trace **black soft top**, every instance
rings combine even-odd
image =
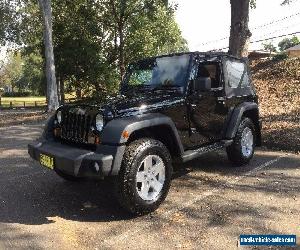
[[[234,59],[242,61],[244,61],[242,57],[242,59],[231,55],[226,52],[202,52],[197,51],[193,52],[184,52],[167,54],[151,57],[145,58],[137,61],[134,63],[140,63],[146,61],[150,61],[157,58],[167,57],[174,56],[189,55],[202,57],[207,58],[217,57],[220,58],[220,59],[225,57]]]

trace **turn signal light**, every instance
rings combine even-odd
[[[124,132],[123,130],[122,136],[123,138],[128,139],[129,137],[129,132],[125,130]]]

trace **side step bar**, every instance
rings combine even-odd
[[[223,140],[220,142],[216,143],[203,147],[193,150],[188,150],[183,153],[181,157],[182,162],[186,162],[194,159],[206,153],[211,152],[216,150],[221,149],[228,146],[233,143],[233,140]]]

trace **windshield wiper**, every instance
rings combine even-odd
[[[140,89],[146,88],[149,89],[147,88],[151,88],[152,85],[146,84],[139,84],[137,85],[125,85],[124,90]]]
[[[182,86],[174,84],[170,85],[160,85],[154,88],[153,87],[153,91],[163,90],[167,90],[178,91]]]
[[[150,88],[150,91],[153,87],[152,85],[148,84],[141,84],[137,85],[126,85],[123,90],[123,91],[127,93],[128,92],[134,91],[132,92],[141,91],[148,91]]]

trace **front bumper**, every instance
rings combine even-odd
[[[45,154],[54,158],[54,170],[57,169],[64,173],[72,176],[81,177],[101,178],[105,176],[111,175],[114,158],[112,154],[107,154],[103,154],[99,152],[95,152],[66,145],[56,142],[48,141],[43,142],[38,142],[32,143],[28,145],[28,152],[31,157],[36,160],[40,162],[40,154]]]

